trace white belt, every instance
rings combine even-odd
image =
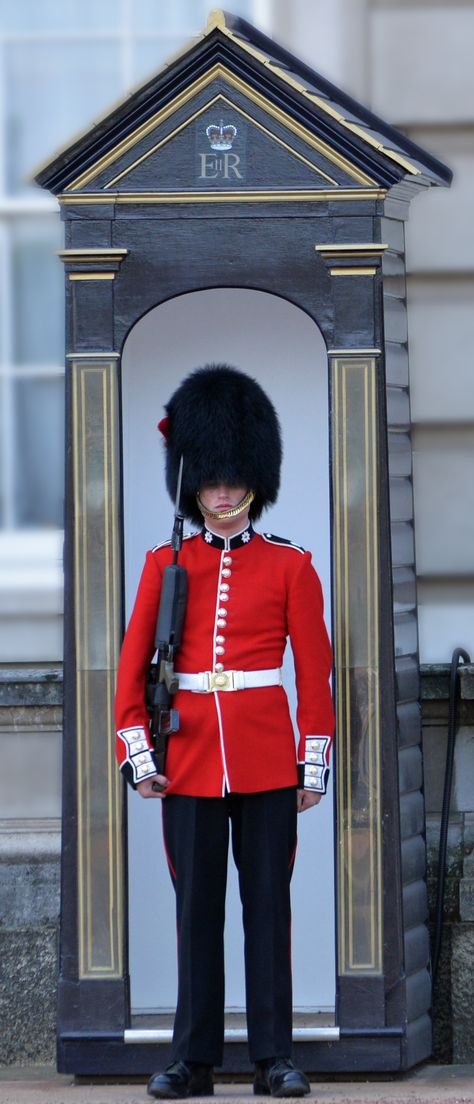
[[[231,670],[219,672],[208,671],[197,673],[176,673],[179,680],[179,690],[189,690],[196,693],[209,693],[217,691],[230,691],[277,685],[282,685],[282,668],[264,670],[246,671]]]

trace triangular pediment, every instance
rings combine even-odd
[[[160,73],[107,115],[37,174],[37,182],[72,201],[74,197],[150,197],[173,193],[217,193],[274,191],[310,193],[383,192],[402,181],[422,184],[450,182],[448,170],[252,27],[247,22],[217,11],[210,16],[207,31],[169,63]]]
[[[357,186],[373,187],[377,182],[328,143],[315,135],[225,67],[217,65],[151,117],[146,126],[140,126],[72,181],[64,191],[70,193],[81,192],[133,194],[174,191],[179,180],[179,189],[217,188],[231,191],[237,188],[293,188],[322,189]]]

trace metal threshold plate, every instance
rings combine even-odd
[[[168,1014],[160,1015],[144,1015],[134,1016],[132,1020],[133,1026],[124,1032],[124,1043],[170,1043],[172,1039],[173,1017]],[[295,1013],[293,1025],[293,1040],[301,1042],[333,1041],[339,1039],[340,1030],[334,1023],[334,1016],[326,1013]],[[247,1033],[245,1016],[241,1013],[227,1013],[225,1020],[225,1043],[247,1043]]]

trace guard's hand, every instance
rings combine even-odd
[[[297,812],[300,813],[320,803],[323,794],[310,790],[308,790],[297,788]]]
[[[146,798],[162,798],[166,797],[166,788],[169,784],[169,780],[164,776],[160,774],[147,778],[137,784],[136,788],[141,797]]]

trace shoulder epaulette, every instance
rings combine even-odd
[[[155,546],[150,551],[155,552],[164,547],[171,545],[171,539],[168,539]],[[183,541],[190,539],[198,535],[197,531],[183,535]]]
[[[265,533],[261,535],[265,541],[272,544],[282,546],[291,547],[304,555],[305,549],[289,540],[269,533]]]

